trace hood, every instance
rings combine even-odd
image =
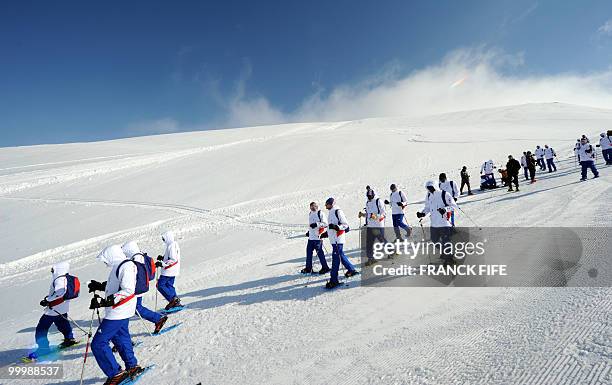
[[[133,258],[135,254],[137,254],[141,253],[141,251],[137,243],[137,242],[132,240],[132,241],[127,242],[122,246],[122,250],[127,257],[128,258]]]
[[[433,181],[431,180],[430,180],[425,183],[425,188],[432,187],[435,189],[437,189]]]
[[[96,258],[104,263],[108,266],[112,266],[119,263],[123,260],[127,258],[119,245],[113,245],[105,248]]]
[[[53,272],[52,277],[53,275],[53,279],[57,278],[58,277],[69,273],[69,266],[70,268],[69,262],[61,262],[52,266]]]
[[[166,245],[169,245],[174,242],[174,235],[172,231],[167,231],[162,234],[162,237]]]

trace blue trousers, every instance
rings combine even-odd
[[[332,266],[330,274],[330,281],[334,283],[339,283],[338,276],[340,262],[348,271],[352,272],[356,271],[354,267],[343,252],[343,244],[332,244],[332,250],[333,248],[332,257]]]
[[[323,250],[323,245],[322,240],[308,240],[306,251],[306,269],[312,269],[312,262],[313,252],[316,251],[318,257],[321,265],[321,268],[326,270],[329,269],[326,261],[325,254]]]
[[[159,322],[162,317],[162,315],[156,312],[149,309],[142,305],[142,297],[138,297],[137,299],[137,303],[136,312],[144,319],[149,321],[153,323],[155,323]]]
[[[175,277],[165,276],[160,276],[157,283],[157,289],[168,302],[172,300],[177,297],[175,288],[174,287]]]
[[[447,254],[444,245],[451,241],[452,227],[430,227],[430,235],[431,241],[435,243],[439,243],[443,245],[441,258],[445,260],[451,260],[454,256],[451,254]]]
[[[394,230],[396,235],[396,239],[401,237],[399,228],[400,229],[401,228],[405,230],[407,234],[407,236],[409,236],[411,232],[409,225],[405,223],[404,218],[404,214],[399,213],[401,214],[392,214],[392,219]]]
[[[607,150],[602,150],[603,157],[607,165],[608,165],[612,164],[612,149],[605,149]]]
[[[115,320],[104,319],[99,326],[91,344],[91,350],[99,366],[107,377],[113,377],[120,371],[120,367],[115,358],[109,343],[112,342],[117,349],[122,360],[124,361],[126,369],[132,368],[137,365],[137,360],[133,352],[133,348],[129,331],[129,319]]]
[[[546,159],[547,167],[548,165],[548,172],[557,171],[556,165],[555,164],[553,158],[549,158],[551,159]]]
[[[599,173],[595,166],[595,162],[592,160],[588,160],[590,161],[582,161],[580,162],[581,166],[581,173],[582,179],[586,179],[587,177],[587,170],[590,169],[594,175],[594,176],[598,176],[600,174]]]
[[[537,162],[541,170],[545,170],[546,169],[545,162],[544,158],[539,158],[538,157]]]
[[[529,180],[530,179],[529,174],[529,168],[527,167],[523,167],[525,180]]]
[[[38,351],[44,351],[49,349],[49,342],[47,336],[50,328],[52,324],[55,324],[58,330],[63,334],[65,339],[72,339],[73,335],[72,328],[68,320],[58,315],[54,316],[48,315],[42,315],[36,327],[35,335],[35,339],[38,346]],[[64,317],[67,317],[67,314],[63,314]]]

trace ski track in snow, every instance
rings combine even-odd
[[[360,183],[352,182],[331,186],[325,189],[293,191],[213,208],[201,208],[185,204],[93,199],[9,196],[38,186],[63,183],[138,167],[157,166],[199,153],[302,134],[303,130],[293,129],[280,134],[235,141],[219,145],[115,159],[91,159],[90,164],[63,166],[73,161],[58,162],[58,168],[0,176],[0,199],[56,205],[94,205],[165,210],[175,213],[176,217],[59,246],[0,265],[0,285],[41,273],[53,263],[67,259],[74,263],[96,264],[94,257],[104,245],[132,239],[154,242],[165,227],[179,229],[179,236],[188,239],[203,234],[221,234],[240,229],[269,234],[274,240],[227,252],[210,264],[186,259],[195,267],[183,270],[178,287],[189,309],[171,316],[173,322],[184,322],[182,329],[155,340],[137,336],[146,343],[135,351],[141,363],[154,363],[157,383],[202,384],[330,384],[585,384],[600,385],[612,383],[612,289],[604,288],[363,288],[356,279],[330,293],[322,289],[324,278],[296,274],[302,264],[305,238],[288,239],[305,231],[305,225],[272,220],[304,211],[304,202],[315,196],[333,195],[341,201],[358,201],[357,208],[363,200]],[[522,192],[511,195],[502,190],[488,191],[460,201],[465,212],[482,226],[498,224],[501,217],[508,226],[548,226],[552,217],[564,225],[609,225],[610,208],[601,208],[612,190],[608,169],[600,169],[602,176],[597,182],[575,183],[578,173],[569,160],[560,162],[557,175],[538,174],[538,182],[532,186],[521,183]],[[78,384],[81,354],[66,354],[62,359],[69,384]],[[84,377],[101,382],[101,373],[93,361],[88,362]],[[532,215],[533,210],[517,212],[516,198],[526,207],[535,203],[546,216]],[[341,129],[347,122],[316,126],[319,131]],[[4,346],[23,344],[24,337],[12,339],[3,334]],[[583,202],[580,217],[566,211],[578,201]],[[423,178],[410,175],[409,170],[396,179],[411,182]],[[74,310],[73,317],[88,320],[88,310]],[[422,200],[411,200],[408,213],[420,208]],[[131,323],[132,333],[143,333],[140,322]],[[385,185],[386,178],[372,178],[372,185]],[[356,240],[349,239],[348,250],[356,248]]]

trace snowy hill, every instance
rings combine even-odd
[[[600,132],[612,128],[612,111],[558,103],[521,105],[416,118],[381,118],[329,123],[305,123],[163,135],[102,142],[8,148],[0,149],[0,300],[9,306],[0,318],[0,366],[11,363],[33,345],[33,329],[40,314],[39,301],[48,289],[50,264],[70,259],[73,271],[83,280],[104,279],[109,272],[94,258],[104,246],[136,239],[151,256],[162,251],[161,232],[171,228],[178,234],[184,261],[177,287],[189,309],[171,317],[185,323],[182,328],[161,337],[146,337],[140,321],[131,322],[131,329],[144,344],[134,351],[141,363],[156,363],[155,382],[162,384],[256,384],[321,383],[517,384],[612,383],[612,310],[612,291],[608,288],[361,288],[357,282],[329,294],[322,289],[325,280],[296,275],[303,265],[305,240],[294,236],[305,232],[308,203],[334,196],[354,227],[358,227],[357,212],[363,206],[366,183],[386,197],[390,183],[397,183],[409,198],[408,220],[414,224],[413,213],[423,205],[424,182],[444,172],[458,182],[461,165],[468,166],[476,190],[478,170],[484,159],[505,164],[506,157],[547,143],[559,153],[559,173],[542,175],[536,184],[522,186],[522,192],[510,196],[502,189],[460,199],[461,207],[482,226],[610,226],[612,173],[601,164],[601,178],[580,184],[572,150],[576,138],[585,133],[595,140]],[[82,350],[67,352],[62,359],[69,384],[78,384]],[[85,292],[70,310],[83,326],[91,316]],[[89,360],[86,370],[87,383],[103,382],[102,372]],[[349,236],[347,250],[357,248],[357,236]],[[459,214],[458,224],[471,225]]]

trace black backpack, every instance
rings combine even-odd
[[[335,211],[335,215],[338,221],[338,225],[340,225],[342,224],[338,213],[339,209],[336,209]],[[348,226],[347,227],[344,231],[346,233],[348,233],[350,230],[350,226],[349,228],[348,223],[344,223]]]

